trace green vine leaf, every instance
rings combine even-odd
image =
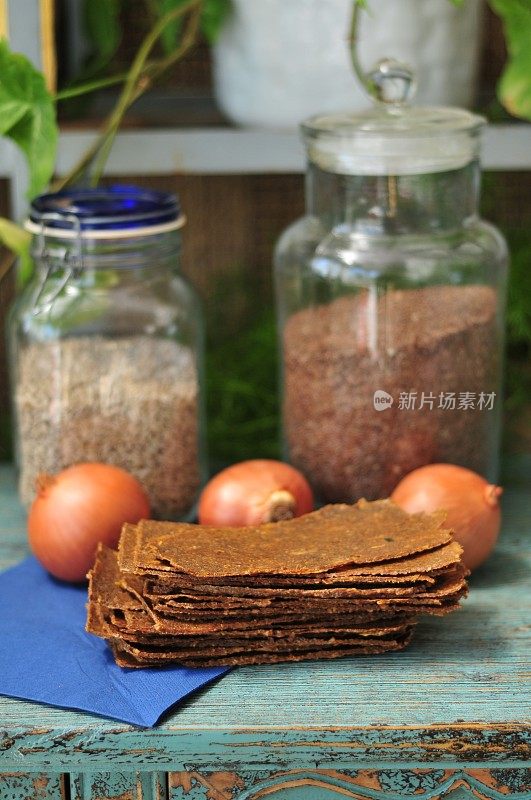
[[[167,24],[161,34],[160,40],[163,48],[166,54],[170,54],[175,49],[182,25],[180,18],[176,18]],[[157,0],[159,18],[171,11],[183,5],[186,0]]]
[[[232,7],[232,0],[203,0],[201,14],[201,30],[209,44],[213,44],[217,38],[222,26]],[[164,51],[169,54],[175,50],[182,27],[182,21],[179,17],[166,26],[161,35],[161,41]],[[184,5],[188,0],[152,0],[151,5],[156,7],[157,16],[161,18],[167,13]]]
[[[79,79],[86,79],[100,73],[109,63],[119,47],[122,37],[122,30],[120,24],[120,18],[121,0],[85,0],[84,14],[86,32],[92,44],[93,54]]]
[[[31,234],[20,226],[8,219],[0,217],[0,241],[13,252],[20,255],[27,250],[31,239]]]
[[[0,40],[0,134],[13,140],[25,154],[29,169],[29,183],[28,196],[32,197],[39,193],[46,187],[54,171],[58,133],[54,99],[47,89],[42,75],[25,56],[12,52],[5,41]]]
[[[506,67],[498,85],[498,95],[502,103],[511,114],[527,119],[531,119],[531,3],[527,0],[490,0],[490,5],[503,21],[509,57]]]
[[[25,285],[33,273],[33,264],[30,255],[31,234],[15,223],[8,219],[0,217],[0,242],[19,258],[18,275],[17,274],[19,285]]]
[[[201,22],[202,30],[207,40],[211,45],[215,42],[224,23],[231,10],[232,6],[231,0],[204,0]]]

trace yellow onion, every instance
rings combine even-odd
[[[198,517],[201,524],[219,526],[235,526],[256,525],[300,516],[313,510],[313,497],[311,488],[302,474],[289,464],[273,460],[263,459],[254,459],[235,464],[221,471],[205,486],[199,501]]]
[[[37,494],[29,512],[28,523],[29,544],[33,553],[43,566],[54,576],[64,581],[77,582],[83,581],[89,569],[93,566],[98,543],[102,542],[110,547],[116,547],[124,522],[135,523],[150,515],[149,499],[139,481],[126,471],[115,466],[99,463],[83,463],[67,468],[55,476],[41,475],[37,481]]]
[[[432,464],[414,470],[401,480],[391,495],[391,499],[408,513],[427,512],[443,509],[448,513],[444,526],[452,530],[455,538],[464,549],[462,560],[471,571],[485,561],[493,549],[498,537],[501,521],[501,514],[499,500],[503,490],[499,487],[491,484],[475,472],[459,466],[448,464]]]

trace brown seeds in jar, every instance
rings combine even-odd
[[[28,344],[21,352],[17,385],[15,389],[15,405],[19,435],[20,494],[23,502],[28,503],[33,499],[36,476],[42,472],[55,473],[72,464],[87,461],[110,463],[127,469],[140,480],[148,492],[153,512],[157,515],[176,518],[188,516],[200,486],[201,474],[198,439],[198,382],[194,357],[189,349],[174,341],[143,336],[126,337],[114,340],[90,336]]]
[[[476,395],[495,391],[500,367],[495,292],[487,286],[464,286],[435,286],[422,289],[389,291],[370,305],[367,290],[298,312],[288,320],[283,335],[285,391],[283,412],[285,433],[290,461],[307,476],[321,500],[329,502],[351,502],[362,497],[373,499],[388,496],[400,479],[414,468],[435,461],[449,461],[484,474],[497,443],[497,410],[439,408],[440,394],[468,392]],[[416,409],[399,408],[399,395],[413,391],[417,393]],[[393,403],[382,410],[375,409],[374,394],[378,390],[391,396]],[[433,403],[418,407],[422,392],[435,396]]]

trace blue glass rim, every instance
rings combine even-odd
[[[40,195],[32,201],[29,218],[34,225],[43,226],[47,229],[90,231],[119,231],[149,228],[177,221],[181,218],[181,210],[178,196],[172,193],[147,189],[134,186],[113,185],[108,187],[67,189],[59,192]]]

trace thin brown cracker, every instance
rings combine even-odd
[[[144,576],[143,593],[150,596],[165,595],[181,591],[192,590],[209,594],[244,595],[255,596],[285,588],[313,588],[317,578],[319,588],[323,586],[339,589],[356,585],[361,587],[407,585],[415,583],[433,583],[435,578],[429,573],[412,573],[404,575],[369,575],[353,576],[353,581],[348,574],[346,580],[340,580],[341,572],[321,573],[317,576],[306,576],[302,578],[280,578],[280,585],[262,585],[265,580],[259,580],[254,576],[243,584],[237,584],[232,581],[217,579],[216,583],[188,576],[181,576],[177,577],[172,575]]]
[[[158,647],[162,649],[177,648],[193,650],[216,647],[245,647],[251,650],[255,644],[274,641],[288,645],[311,638],[341,638],[357,636],[363,639],[401,634],[415,623],[413,619],[401,616],[392,619],[341,627],[337,627],[331,622],[326,626],[319,625],[299,626],[291,628],[275,628],[251,631],[246,635],[237,631],[217,632],[209,636],[166,635],[168,636],[141,634],[119,628],[105,620],[105,613],[101,609],[101,619],[97,621],[100,632],[106,638],[119,638],[132,644],[141,644],[147,647]]]
[[[199,586],[197,593],[190,589],[164,595],[147,593],[143,595],[150,603],[169,605],[214,606],[223,605],[227,607],[240,607],[244,604],[266,607],[272,605],[278,600],[285,600],[291,598],[298,600],[312,600],[317,601],[334,599],[339,600],[347,600],[358,597],[369,598],[379,596],[399,596],[415,595],[424,590],[425,591],[433,585],[418,583],[413,585],[405,584],[388,586],[384,585],[370,588],[355,586],[336,588],[323,588],[289,587],[263,590],[254,594],[243,593],[236,595],[219,592],[218,593],[204,594]],[[120,581],[120,585],[127,590],[129,588],[127,579]]]
[[[410,629],[403,627],[393,635],[386,634],[361,636],[355,634],[340,636],[329,633],[319,636],[301,636],[288,641],[278,640],[269,638],[261,640],[245,641],[208,641],[204,643],[192,645],[176,640],[172,646],[159,646],[155,644],[129,641],[119,637],[122,649],[138,658],[159,658],[165,661],[177,661],[181,658],[193,657],[197,659],[202,658],[229,656],[246,653],[250,651],[260,653],[293,653],[316,649],[328,649],[336,646],[353,647],[383,647],[388,643],[404,637]]]
[[[188,622],[178,618],[166,618],[153,612],[147,613],[145,609],[138,601],[128,598],[124,609],[120,602],[126,593],[115,586],[115,582],[118,571],[114,552],[101,548],[97,556],[96,564],[90,578],[88,623],[86,628],[93,633],[106,637],[99,624],[103,614],[108,623],[124,631],[134,631],[141,634],[182,635],[203,636],[218,632],[236,630],[248,631],[264,629],[265,615],[252,616],[246,615],[234,620],[212,619],[205,621]],[[279,613],[267,618],[268,627],[316,625],[321,620],[321,625],[332,626],[355,624],[393,616],[393,612],[375,607],[368,612],[353,610],[338,621],[337,616],[312,613],[283,614]],[[131,607],[136,601],[136,608]]]
[[[291,587],[304,587],[318,584],[338,588],[360,583],[389,583],[432,582],[441,572],[460,563],[462,548],[457,542],[452,541],[444,545],[413,557],[356,568],[342,569],[315,575],[293,576],[256,576],[249,577],[230,576],[206,579],[173,573],[146,575],[144,589],[148,593],[168,593],[173,589],[200,588],[211,593],[219,591],[229,593],[245,592],[258,593],[264,589]]]
[[[466,592],[465,569],[460,561],[461,549],[441,527],[443,515],[407,515],[389,501],[361,502],[353,506],[330,506],[295,520],[251,528],[226,529],[147,521],[124,526],[117,554],[101,547],[90,580],[87,629],[109,640],[118,663],[124,666],[161,666],[169,662],[192,666],[237,665],[338,657],[356,654],[371,654],[404,648],[420,613],[442,615],[455,610]]]
[[[221,607],[238,609],[243,606],[270,607],[282,602],[300,602],[317,603],[334,601],[339,602],[348,602],[352,600],[369,600],[375,597],[416,596],[426,593],[436,592],[441,580],[440,576],[437,581],[427,584],[382,586],[369,589],[356,586],[337,588],[315,588],[297,587],[267,589],[252,595],[245,593],[237,595],[221,593],[203,594],[199,586],[197,594],[191,590],[165,595],[147,593],[143,596],[150,604],[180,608],[214,608]],[[127,590],[129,584],[126,579],[121,581],[121,586]]]
[[[221,613],[209,613],[205,619],[193,614],[162,615],[157,609],[149,609],[149,613],[138,599],[130,598],[125,590],[116,585],[119,575],[115,552],[103,548],[98,552],[97,563],[91,581],[91,599],[96,595],[109,611],[113,624],[143,633],[206,635],[217,631],[238,629],[247,630],[261,626],[265,620],[271,625],[302,623],[318,619],[324,616],[338,624],[344,620],[335,618],[340,614],[348,619],[377,612],[389,614],[400,613],[404,614],[444,610],[456,603],[466,590],[462,576],[463,568],[455,574],[449,574],[437,591],[427,592],[415,598],[376,598],[370,601],[351,601],[344,605],[336,602],[314,605],[310,612],[304,603],[278,604],[270,616],[263,608],[256,614],[252,605],[245,608],[231,619]]]
[[[451,541],[451,533],[441,528],[444,515],[437,512],[430,515],[419,514],[409,515],[389,500],[370,502],[360,501],[354,506],[343,505],[327,506],[320,510],[291,520],[244,528],[216,528],[180,523],[155,522],[142,520],[135,529],[125,528],[120,547],[120,568],[126,572],[145,573],[154,570],[183,573],[204,578],[253,575],[304,575],[331,571],[347,565],[366,565],[403,558],[439,547]]]
[[[380,654],[400,650],[407,646],[411,638],[411,632],[401,639],[384,641],[378,644],[366,645],[355,645],[345,648],[335,646],[330,649],[325,649],[283,653],[267,654],[248,651],[241,654],[211,658],[195,659],[191,657],[182,658],[179,663],[189,667],[232,666],[242,666],[258,664],[269,664],[287,662],[297,662],[310,659],[315,660],[323,660],[336,659],[353,656]],[[138,668],[149,666],[164,666],[166,662],[147,658],[140,660],[124,651],[120,640],[110,642],[117,664],[123,667]]]
[[[407,608],[402,607],[398,610],[386,608],[376,608],[371,615],[355,613],[340,615],[314,615],[295,614],[271,617],[255,616],[233,620],[229,619],[215,619],[203,622],[199,621],[189,622],[174,618],[159,618],[156,622],[143,612],[126,611],[122,616],[119,612],[102,608],[105,617],[113,626],[123,631],[178,636],[208,636],[230,632],[245,636],[254,635],[258,632],[281,627],[295,630],[307,627],[334,628],[339,630],[343,627],[354,626],[366,621],[372,621],[410,615]],[[98,633],[97,629],[89,632]]]

